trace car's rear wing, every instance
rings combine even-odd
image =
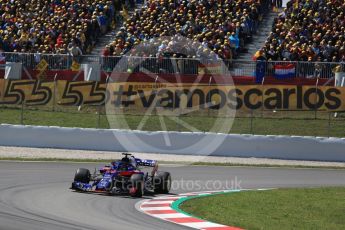
[[[143,159],[134,158],[137,165],[138,166],[153,167],[157,167],[158,164],[157,161],[153,160]]]

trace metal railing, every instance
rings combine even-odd
[[[44,59],[48,64],[48,70],[63,70],[70,69],[73,61],[73,57],[67,54],[51,54],[31,53],[2,53],[2,55],[5,59],[6,62],[21,62],[25,68],[32,69],[36,69],[38,64],[40,63],[40,61]]]
[[[48,70],[70,70],[74,60],[79,63],[91,63],[95,62],[101,64],[102,70],[108,72],[131,72],[129,73],[145,72],[157,74],[161,73],[174,74],[190,74],[194,75],[202,73],[205,66],[209,73],[236,76],[255,76],[257,68],[258,62],[245,60],[221,60],[181,58],[167,58],[147,57],[125,56],[98,56],[86,55],[75,57],[68,54],[50,54],[28,53],[2,53],[1,55],[6,62],[21,62],[26,69],[35,69],[43,58],[48,64]],[[331,62],[308,62],[286,61],[265,61],[265,76],[275,76],[276,66],[280,65],[284,66],[292,64],[296,69],[292,77],[307,78],[311,78],[315,77],[327,79],[334,77],[333,69],[340,64],[344,72],[345,70],[345,63]]]

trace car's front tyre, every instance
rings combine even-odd
[[[91,174],[89,170],[84,168],[80,168],[76,171],[74,179],[74,182],[79,182],[87,184],[89,183],[91,178]]]
[[[157,193],[165,194],[169,193],[170,189],[171,189],[171,185],[172,181],[171,176],[169,172],[157,172],[155,176],[154,177],[154,192]]]

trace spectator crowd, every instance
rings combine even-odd
[[[126,54],[141,56],[164,57],[179,57],[200,58],[204,55],[208,56],[213,53],[214,57],[228,60],[234,58],[240,53],[245,51],[245,44],[248,43],[256,32],[263,15],[269,8],[269,0],[147,0],[145,5],[126,20],[121,30],[117,33],[116,38],[112,43],[105,47],[103,54],[105,56],[120,56]],[[171,37],[176,35],[180,35],[194,41],[193,46],[198,44],[196,50],[190,51],[190,43],[180,48],[178,54],[174,50],[174,43],[164,37]],[[153,51],[148,53],[144,50],[132,49],[138,45],[159,37],[160,38]]]
[[[292,0],[287,3],[285,10],[275,20],[272,31],[269,35],[265,45],[262,49],[257,52],[255,58],[270,60],[299,61],[314,62],[345,62],[345,0]]]
[[[125,6],[134,7],[134,0],[0,0],[0,50],[7,52],[38,53],[68,54],[75,56],[90,52],[101,36],[114,27],[120,11]]]
[[[147,41],[160,37],[159,44],[154,44],[156,48],[150,53],[136,53],[134,55],[160,57],[165,56],[199,58],[210,55],[209,50],[213,51],[214,57],[228,60],[235,58],[242,52],[246,52],[245,45],[252,39],[264,14],[273,6],[281,7],[282,1],[260,0],[146,0],[144,6],[134,12],[130,17],[127,13],[122,27],[118,32],[114,41],[107,45],[103,52],[103,56],[121,56],[128,53],[139,51],[132,48]],[[89,53],[98,41],[99,37],[111,30],[120,19],[120,11],[124,8],[135,8],[135,0],[16,0],[0,0],[0,51],[8,52],[62,54],[70,53],[73,57]],[[275,20],[265,45],[254,57],[269,60],[306,61],[321,61],[334,62],[345,61],[345,0],[291,0]],[[190,53],[190,47],[179,47],[182,53],[173,53],[173,43],[163,37],[170,37],[175,35],[181,35],[194,41],[193,45],[198,46],[196,50]]]

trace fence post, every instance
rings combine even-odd
[[[24,111],[24,100],[22,100],[21,107],[20,123],[22,126],[24,124],[23,120],[24,116],[23,118],[24,114],[23,115]]]
[[[157,80],[158,81],[159,76],[157,73],[155,80],[155,90],[154,88],[155,91],[156,96],[158,92]],[[153,110],[151,111],[153,112],[154,109],[155,113],[155,114],[159,116],[159,113],[157,109],[156,104],[153,106],[155,106]],[[154,102],[155,103],[156,103],[155,99]],[[154,114],[150,114],[152,115]]]
[[[177,118],[175,122],[176,126],[176,128],[175,126],[177,132],[178,130],[179,132],[180,128],[178,121],[180,116],[179,112],[180,114],[180,110],[179,108],[177,112],[175,102],[176,101],[172,100],[173,106],[173,110],[171,111],[173,111],[171,115],[171,116],[175,116],[176,114],[176,118]]]
[[[56,97],[56,82],[57,74],[55,74],[54,78],[53,93],[53,106],[52,111],[54,112],[55,111]]]
[[[211,95],[210,93],[209,96],[208,101],[210,102],[206,103],[208,111],[208,118],[210,115],[210,105],[212,105],[211,98],[212,100]],[[209,90],[212,82],[212,74],[209,79],[209,84],[208,82]],[[205,69],[206,71],[206,68]]]
[[[253,126],[253,124],[254,114],[252,109],[251,111],[250,126],[250,132],[253,136],[254,135]]]
[[[181,132],[181,127],[179,123],[179,122],[176,122],[177,127],[177,131],[180,132]],[[177,115],[177,121],[180,121],[178,120],[182,118],[181,117],[179,113]]]
[[[317,100],[319,99],[318,96],[318,87],[319,79],[318,77],[316,81],[315,94],[315,101],[314,116],[314,120],[318,119],[317,118],[317,106],[316,108],[317,104]]]
[[[328,115],[328,137],[330,137],[331,127],[331,112],[329,112]]]
[[[98,105],[98,112],[97,125],[97,129],[100,129],[101,115],[101,105]]]
[[[265,110],[264,106],[265,108],[264,103],[264,94],[262,93],[262,99],[261,97],[262,103],[261,118],[265,117],[264,116],[264,110]],[[264,88],[263,90],[264,86],[265,76],[264,76],[261,83],[261,86],[262,90],[261,88],[262,92],[263,92],[264,92]]]

